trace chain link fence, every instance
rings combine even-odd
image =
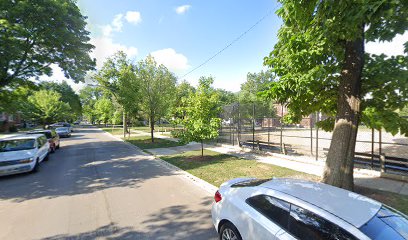
[[[302,119],[300,123],[296,124],[284,124],[281,119],[287,112],[286,108],[279,104],[267,105],[269,104],[244,104],[234,103],[223,108],[222,119],[222,124],[217,142],[224,143],[257,149],[266,151],[277,152],[289,155],[297,155],[310,156],[316,159],[326,159],[327,153],[330,146],[332,136],[332,132],[327,132],[317,127],[315,123],[320,120],[324,119],[323,115],[316,113]],[[398,134],[394,136],[384,131],[371,129],[364,126],[360,126],[358,132],[355,151],[356,164],[364,165],[370,168],[381,170],[381,156],[385,156],[384,172],[387,167],[390,169],[408,174],[408,138],[402,135]]]

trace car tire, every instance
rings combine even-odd
[[[239,232],[235,226],[231,223],[229,222],[227,222],[222,225],[220,230],[219,233],[219,239],[222,240],[242,240],[242,238]]]
[[[38,158],[37,158],[34,166],[32,170],[32,174],[33,173],[39,172],[40,165],[39,160]]]
[[[49,159],[49,154],[47,154],[44,159],[44,161],[48,161]]]

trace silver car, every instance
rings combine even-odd
[[[233,179],[221,185],[214,197],[215,201],[212,208],[212,218],[215,227],[222,240],[259,239],[337,239],[390,239],[395,240],[408,239],[408,221],[407,216],[381,203],[353,192],[321,183],[292,179],[269,179],[265,180],[255,179]]]

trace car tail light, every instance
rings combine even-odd
[[[220,191],[216,191],[215,196],[214,194],[214,199],[216,203],[217,203],[222,200],[222,197],[220,193],[218,192]]]

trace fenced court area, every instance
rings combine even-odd
[[[254,104],[241,104],[235,103],[224,108],[222,116],[222,124],[219,137],[217,141],[221,143],[227,143],[262,150],[282,153],[290,155],[298,155],[311,156],[316,159],[325,159],[331,143],[332,133],[318,128],[315,123],[325,117],[320,114],[313,114],[306,118],[303,118],[299,124],[283,124],[281,120],[287,110],[281,106],[276,104],[273,106],[258,106]],[[355,163],[366,166],[373,169],[394,171],[408,176],[408,138],[400,134],[393,135],[382,130],[376,130],[368,128],[364,126],[359,126],[355,152]],[[383,166],[381,164],[381,158],[385,159]]]

